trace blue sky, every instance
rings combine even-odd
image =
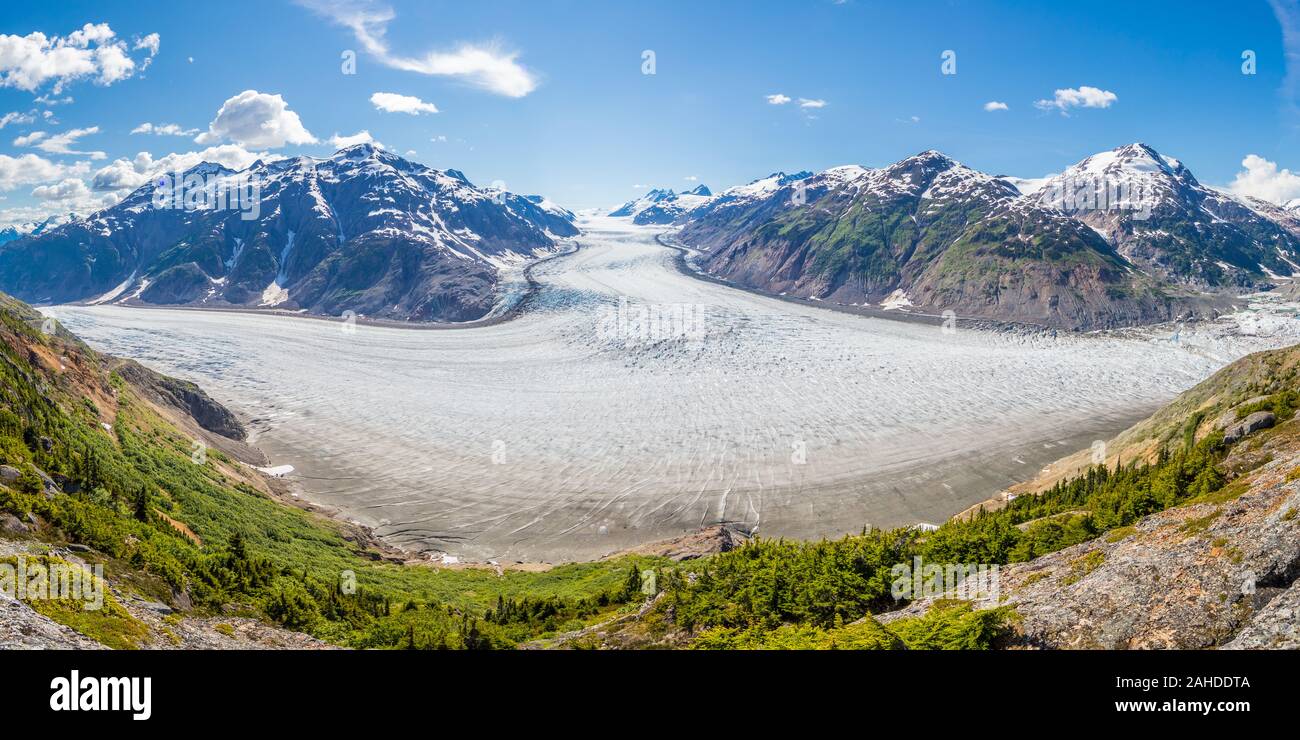
[[[502,182],[517,192],[542,193],[571,208],[607,206],[637,195],[637,185],[686,189],[701,181],[718,190],[777,171],[816,170],[847,163],[880,166],[932,147],[988,173],[1035,177],[1058,171],[1091,153],[1139,140],[1183,161],[1207,184],[1229,186],[1244,172],[1243,158],[1256,155],[1241,188],[1273,198],[1300,197],[1299,12],[1296,0],[1245,2],[901,2],[870,0],[587,2],[341,2],[333,0],[196,3],[101,2],[9,3],[0,12],[0,118],[0,221],[106,204],[166,163],[185,163],[211,147],[234,163],[252,156],[326,155],[332,138],[366,133],[386,147],[431,166],[462,169],[476,183]],[[143,124],[172,124],[185,135],[131,133]],[[108,25],[91,41],[68,38],[87,23]],[[1256,74],[1242,74],[1244,50],[1255,52]],[[944,51],[955,51],[956,74],[942,74]],[[343,74],[344,51],[356,52],[356,74]],[[645,50],[654,51],[654,74],[643,74]],[[372,101],[376,92],[391,96],[384,111]],[[50,55],[61,45],[82,60]],[[1283,28],[1292,30],[1289,56]]]

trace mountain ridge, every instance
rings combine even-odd
[[[1201,185],[1181,163],[1139,142],[1091,156],[1032,192],[1023,194],[1010,179],[976,171],[932,149],[878,169],[849,165],[792,177],[778,173],[720,193],[674,218],[678,241],[701,252],[699,262],[707,273],[756,290],[848,305],[879,305],[889,310],[916,310],[1085,330],[1214,316],[1233,302],[1234,294],[1270,288],[1300,273],[1300,212],[1228,195]]]
[[[578,234],[573,214],[538,196],[523,196],[492,188],[476,188],[457,170],[438,171],[367,144],[358,144],[325,158],[303,157],[258,162],[239,172],[209,162],[146,184],[115,205],[80,220],[0,246],[0,288],[34,303],[76,302],[269,308],[335,316],[347,311],[374,318],[416,321],[465,321],[483,317],[493,309],[503,272],[555,252],[561,240]]]

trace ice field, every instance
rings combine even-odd
[[[1194,328],[1135,330],[1109,336],[1021,335],[866,318],[762,297],[678,273],[673,252],[654,242],[657,229],[597,218],[584,221],[579,252],[537,266],[540,288],[521,317],[500,324],[456,330],[418,331],[264,315],[96,306],[45,309],[95,347],[194,381],[247,418],[273,465],[292,465],[306,497],[339,509],[399,546],[476,560],[583,560],[726,520],[768,536],[832,536],[874,527],[938,521],[1038,471],[1044,464],[1113,434],[1245,352],[1300,342],[1296,319],[1270,308]]]

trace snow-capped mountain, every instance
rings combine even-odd
[[[614,217],[631,217],[636,224],[670,224],[690,211],[709,202],[713,194],[703,183],[688,191],[675,192],[670,189],[652,189],[642,196],[626,203],[607,214]]]
[[[1277,277],[1300,273],[1300,237],[1249,202],[1201,185],[1183,164],[1140,142],[1090,156],[1049,180],[1031,196],[1040,204],[1067,212],[1100,232],[1119,252],[1148,273],[1165,280],[1205,288],[1267,288]]]
[[[774,175],[720,195],[685,218],[678,239],[705,252],[701,266],[710,273],[761,290],[844,304],[899,308],[936,313],[951,309],[960,315],[1044,323],[1071,328],[1110,326],[1172,317],[1179,307],[1127,263],[1100,235],[1081,222],[1021,195],[1010,183],[967,167],[938,152],[927,151],[878,170],[850,165],[807,176]]]
[[[428,168],[367,144],[345,148],[326,158],[299,157],[255,164],[240,173],[206,162],[177,177],[150,182],[110,208],[39,235],[25,237],[0,247],[0,288],[30,302],[141,302],[159,304],[271,307],[335,316],[349,309],[363,316],[409,320],[458,321],[480,318],[492,309],[500,271],[554,251],[559,239],[577,234],[573,214],[540,197],[474,187],[459,171]]]
[[[0,245],[30,235],[39,235],[58,226],[75,221],[79,218],[76,214],[70,213],[66,214],[54,214],[40,221],[36,221],[14,224],[0,229]]]
[[[1250,196],[1238,196],[1240,201],[1260,215],[1278,225],[1300,239],[1300,201],[1292,201],[1281,206]]]
[[[771,195],[781,188],[811,177],[813,173],[806,171],[802,171],[792,174],[776,172],[743,185],[729,188],[717,194],[706,202],[683,214],[678,219],[678,223],[692,221],[701,224],[728,220],[727,214],[737,214],[746,213],[749,206],[769,200]],[[751,216],[761,215],[752,211]]]

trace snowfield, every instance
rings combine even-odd
[[[533,275],[542,286],[519,319],[460,330],[418,331],[273,316],[109,306],[54,307],[49,312],[93,345],[202,384],[214,396],[254,419],[255,440],[315,501],[334,506],[401,547],[467,559],[583,560],[726,520],[770,536],[833,536],[875,527],[938,521],[1036,473],[1044,464],[1114,434],[1245,352],[1300,342],[1293,306],[1267,304],[1207,326],[1128,331],[1104,336],[995,333],[854,316],[770,299],[679,274],[673,252],[653,241],[662,228],[632,226],[622,219],[586,218],[578,253],[539,264]]]

